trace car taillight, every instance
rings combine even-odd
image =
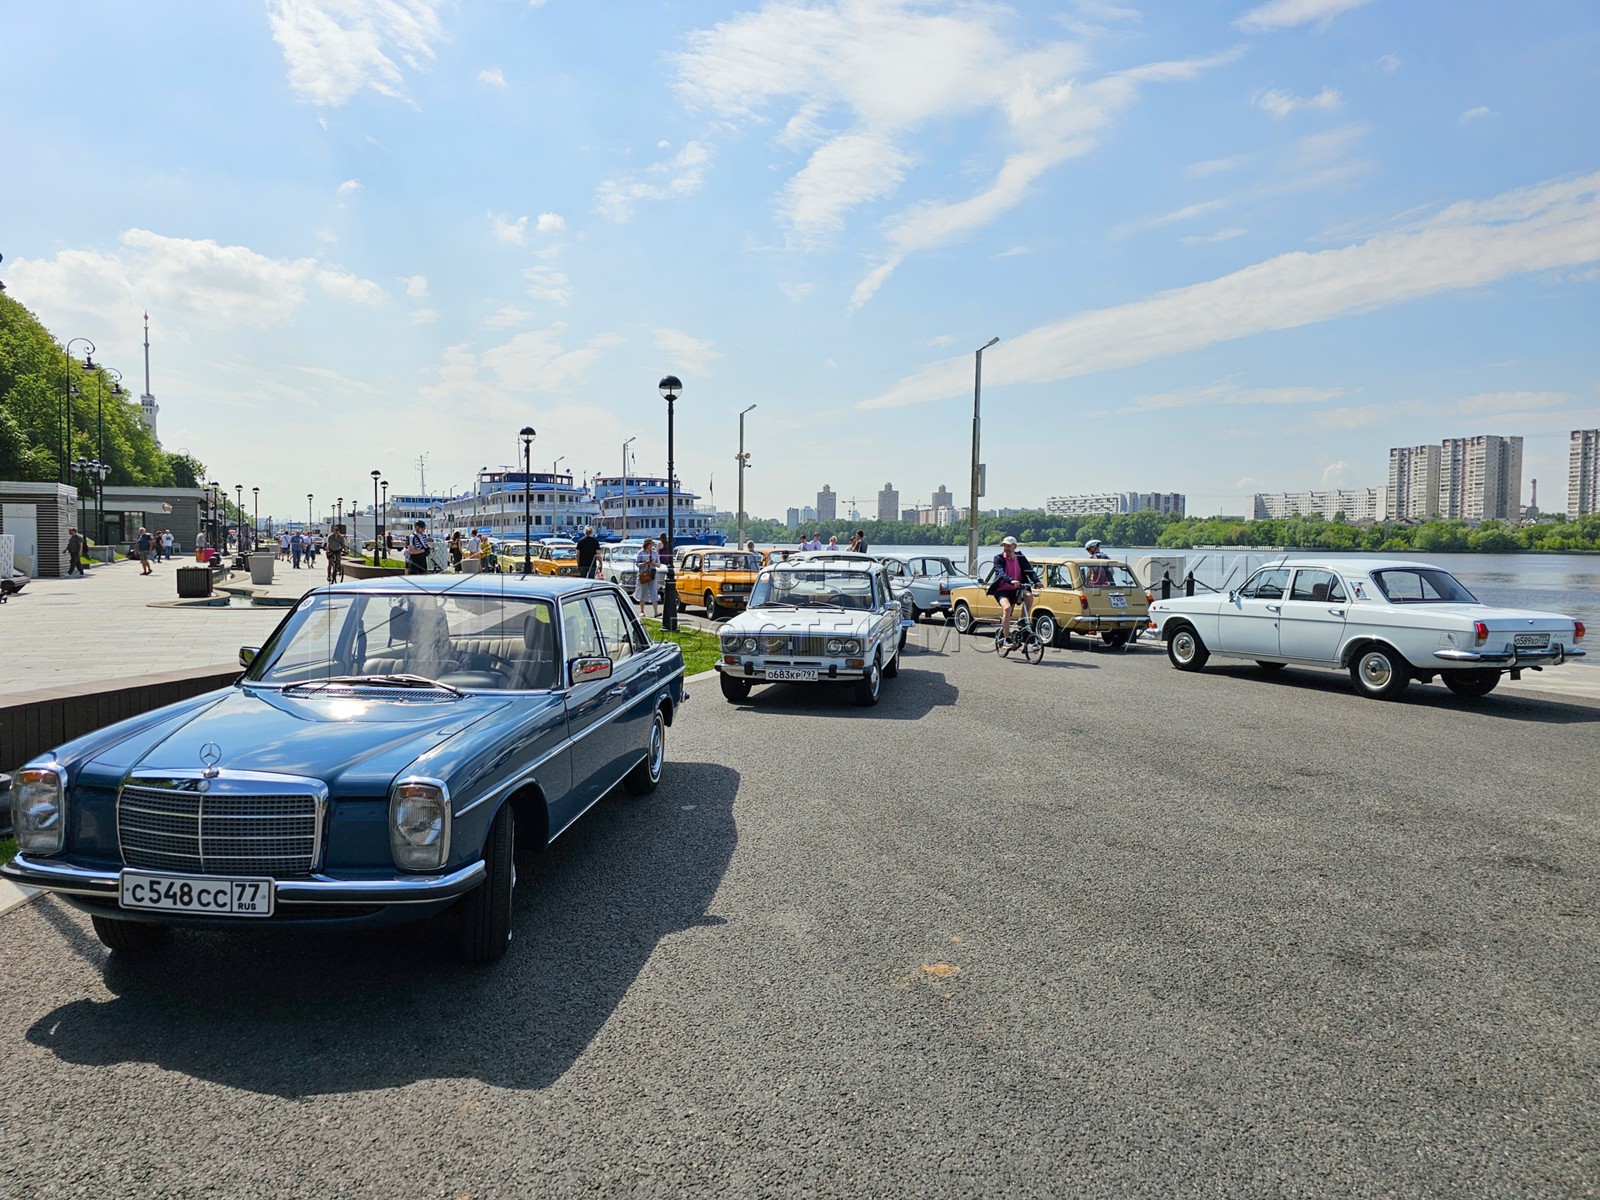
[[[1147,592],[1146,595],[1147,600],[1147,604],[1154,602],[1154,596],[1152,592]]]
[[[1084,593],[1080,593],[1079,596],[1081,610],[1086,612],[1089,608],[1089,601],[1087,595]]]
[[[1574,642],[1581,640],[1585,636],[1586,628],[1582,621],[1574,620]]]
[[[939,588],[939,594],[942,596],[948,596],[950,593],[950,587],[946,584],[941,584]]]
[[[1474,626],[1476,643],[1481,645],[1487,641],[1489,636],[1489,631],[1485,622],[1477,621]]]

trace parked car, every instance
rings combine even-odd
[[[1199,671],[1213,654],[1255,661],[1269,671],[1292,665],[1348,670],[1357,693],[1378,699],[1399,696],[1412,679],[1425,682],[1437,677],[1458,696],[1479,697],[1491,692],[1504,674],[1558,665],[1583,655],[1584,623],[1573,617],[1539,611],[1497,608],[1482,604],[1446,570],[1426,563],[1377,559],[1290,560],[1262,567],[1234,591],[1161,600],[1152,604],[1150,614],[1175,668]]]
[[[574,540],[558,538],[547,538],[535,541],[532,545],[532,561],[534,573],[546,576],[577,576],[577,548]]]
[[[604,545],[600,551],[600,573],[602,578],[631,592],[637,584],[637,570],[636,557],[642,548],[642,541],[629,539]]]
[[[694,604],[702,607],[707,618],[724,618],[745,607],[761,565],[759,555],[744,551],[697,547],[687,551],[676,568],[675,581],[680,610]]]
[[[655,790],[664,770],[666,730],[683,700],[683,658],[676,645],[652,643],[620,589],[600,581],[452,575],[373,580],[321,588],[302,598],[262,648],[241,650],[245,672],[235,685],[110,726],[32,760],[17,774],[12,801],[18,852],[3,874],[19,883],[52,891],[88,913],[104,945],[122,954],[147,949],[171,926],[210,928],[359,925],[413,919],[456,907],[458,949],[469,962],[498,960],[511,935],[514,846],[544,846],[619,783],[637,795]]]
[[[764,569],[759,575],[746,611],[729,620],[719,632],[721,656],[716,665],[724,697],[735,703],[746,701],[753,685],[768,682],[814,683],[851,682],[858,704],[876,705],[883,678],[898,675],[903,627],[909,623],[898,600],[892,594],[882,565],[856,555],[853,562],[789,562]]]
[[[876,563],[883,566],[893,596],[901,602],[906,619],[899,638],[899,646],[903,648],[911,622],[911,602],[909,594],[909,573],[903,560],[881,555],[835,548],[794,553],[787,561],[797,563],[827,564],[832,563],[852,564],[864,562]]]
[[[908,599],[912,620],[919,620],[925,615],[941,615],[947,622],[953,620],[953,594],[956,588],[974,586],[978,581],[947,557],[934,555],[885,555],[882,559],[890,572],[892,586],[898,574]]]
[[[1074,633],[1097,637],[1108,646],[1123,647],[1147,626],[1150,597],[1124,561],[1075,557],[1029,559],[1039,578],[1034,590],[1033,615],[1035,630],[1047,645],[1068,646]],[[985,591],[993,579],[993,562],[981,568],[978,583],[953,590],[953,618],[958,631],[965,634],[981,623],[1000,621],[999,602]]]

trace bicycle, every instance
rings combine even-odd
[[[345,574],[342,554],[330,554],[327,568],[327,583],[344,582]]]
[[[1032,623],[1031,604],[1023,603],[1022,614],[1014,618],[1009,635],[1002,631],[997,630],[994,636],[995,649],[998,656],[1004,657],[1007,650],[1021,649],[1023,660],[1031,664],[1043,661],[1045,648],[1044,643],[1034,629]]]

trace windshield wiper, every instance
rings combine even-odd
[[[324,679],[286,685],[285,690],[325,690],[336,687],[390,687],[400,689],[422,689],[443,691],[459,697],[465,694],[453,686],[415,674],[387,674],[383,675],[355,675],[335,676]]]
[[[752,607],[758,608],[776,608],[797,609],[796,605],[790,602],[772,601],[765,601]]]

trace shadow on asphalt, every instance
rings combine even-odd
[[[1537,696],[1499,691],[1477,699],[1458,697],[1439,684],[1420,685],[1412,682],[1396,701],[1365,701],[1461,711],[1507,720],[1549,724],[1579,724],[1600,723],[1600,708],[1579,702],[1566,702],[1551,694]],[[1337,693],[1356,698],[1348,676],[1343,672],[1288,668],[1270,673],[1246,664],[1217,665],[1213,662],[1205,668],[1205,674],[1296,690]]]
[[[652,797],[635,801],[616,791],[548,849],[519,863],[512,946],[500,965],[476,970],[451,958],[452,913],[424,922],[361,932],[216,934],[178,931],[153,955],[106,957],[51,898],[37,902],[79,955],[104,961],[111,1001],[80,999],[60,1006],[28,1029],[28,1041],[73,1064],[92,1066],[138,1061],[245,1090],[289,1098],[396,1087],[425,1079],[474,1078],[504,1088],[539,1089],[558,1081],[603,1027],[664,936],[725,923],[708,912],[738,840],[731,811],[740,776],[719,763],[670,763],[662,785]]]
[[[879,702],[873,707],[858,706],[854,700],[852,683],[830,682],[792,684],[784,683],[764,684],[752,690],[748,699],[733,707],[758,713],[778,714],[847,715],[853,720],[918,720],[935,708],[954,706],[961,690],[948,682],[938,670],[917,669],[915,657],[908,657],[898,676],[882,680]]]

